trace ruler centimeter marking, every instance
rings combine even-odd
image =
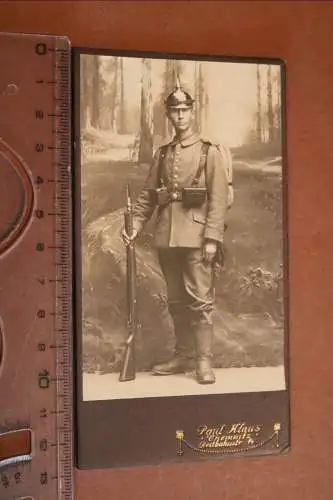
[[[13,395],[13,407],[16,411],[15,420],[7,418],[2,422],[2,412],[0,408],[0,429],[11,430],[22,428],[31,428],[32,448],[29,463],[16,463],[15,458],[10,466],[0,469],[0,500],[13,500],[26,497],[35,500],[73,500],[73,432],[72,305],[72,259],[71,132],[71,104],[70,49],[68,40],[64,37],[8,34],[13,44],[7,43],[15,60],[15,47],[24,45],[24,52],[39,69],[38,73],[24,74],[24,82],[20,86],[22,94],[26,88],[34,95],[41,95],[33,100],[29,108],[34,108],[34,118],[39,125],[37,133],[27,131],[32,153],[23,159],[28,166],[32,175],[35,189],[35,207],[33,221],[22,241],[27,247],[20,249],[21,242],[15,248],[16,254],[21,257],[20,253],[33,248],[36,253],[32,259],[38,263],[31,266],[32,274],[27,281],[27,288],[32,282],[31,293],[40,298],[34,310],[28,311],[35,316],[34,340],[28,339],[25,346],[27,356],[31,355],[31,369],[35,374],[28,397],[30,401],[22,405],[22,413],[17,403],[17,397]],[[4,365],[4,372],[10,378],[13,369]],[[7,137],[0,125],[0,137]],[[25,254],[29,268],[29,255]],[[4,314],[5,329],[8,323]],[[6,41],[5,33],[0,42]],[[35,63],[36,56],[42,62]],[[9,260],[15,254],[9,252]]]
[[[55,174],[57,198],[54,209],[60,214],[55,216],[56,221],[55,230],[55,252],[60,263],[57,269],[55,288],[56,293],[55,324],[55,331],[60,333],[60,342],[63,349],[56,349],[57,364],[57,416],[58,480],[58,499],[69,500],[73,497],[73,452],[72,431],[73,427],[72,416],[72,373],[71,369],[72,351],[71,337],[72,327],[72,306],[71,302],[72,292],[71,267],[71,229],[72,225],[71,212],[71,155],[70,132],[70,50],[56,49],[56,56],[55,81],[59,81],[55,88],[54,102],[58,105],[60,112],[60,117],[53,117],[54,122],[53,134],[56,139],[55,162],[56,170]],[[59,336],[57,340],[59,346]]]

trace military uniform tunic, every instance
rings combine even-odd
[[[228,204],[228,183],[224,161],[226,161],[218,147],[212,144],[208,150],[206,170],[201,175],[198,187],[207,187],[208,193],[208,200],[199,208],[184,208],[181,202],[177,201],[171,203],[159,210],[155,228],[154,243],[157,248],[179,247],[186,248],[201,248],[205,237],[222,243],[224,230],[224,222]],[[184,187],[189,187],[198,169],[201,154],[202,140],[197,134],[192,134],[181,141],[173,140],[169,143],[166,155],[164,159],[161,174],[165,184],[170,190],[179,190]],[[159,159],[161,152],[160,148],[156,153],[149,172],[145,187],[137,201],[134,212],[134,227],[139,233],[153,213],[155,208],[153,199],[149,194],[149,190],[154,190],[159,186],[158,171]]]
[[[228,206],[228,182],[225,163],[227,159],[216,145],[210,144],[207,155],[206,169],[202,172],[198,186],[207,188],[207,200],[202,206],[194,208],[184,208],[182,201],[172,201],[166,205],[158,208],[154,237],[154,244],[157,249],[159,262],[167,284],[169,308],[174,320],[176,329],[188,332],[190,324],[205,323],[211,324],[214,298],[213,268],[211,263],[204,262],[202,258],[202,248],[205,239],[214,240],[219,244],[223,241],[226,214]],[[199,135],[192,133],[180,141],[174,138],[169,144],[159,173],[160,148],[155,155],[144,187],[134,207],[133,226],[139,233],[156,209],[156,201],[150,191],[158,189],[162,177],[165,186],[172,192],[191,186],[199,167],[203,141]],[[186,339],[178,332],[178,351],[185,347]]]

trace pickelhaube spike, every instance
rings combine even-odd
[[[189,93],[185,91],[182,87],[179,76],[177,76],[176,81],[176,85],[174,89],[168,96],[165,102],[166,108],[175,108],[184,107],[189,108],[193,106],[194,100]]]

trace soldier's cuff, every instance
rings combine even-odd
[[[223,243],[223,231],[219,231],[214,229],[207,228],[204,233],[204,238],[210,240],[212,240]]]

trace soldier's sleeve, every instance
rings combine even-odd
[[[216,145],[211,145],[208,151],[207,162],[207,180],[206,178],[208,193],[208,210],[204,234],[205,238],[214,240],[219,242],[223,241],[225,222],[228,206],[228,180],[226,172],[226,165],[223,163],[226,162],[226,158]]]
[[[133,229],[140,233],[143,229],[146,224],[153,214],[156,204],[155,198],[151,194],[151,190],[156,189],[157,185],[157,177],[159,158],[160,150],[158,149],[155,154],[149,169],[149,172],[147,177],[143,188],[137,199],[133,209]]]

